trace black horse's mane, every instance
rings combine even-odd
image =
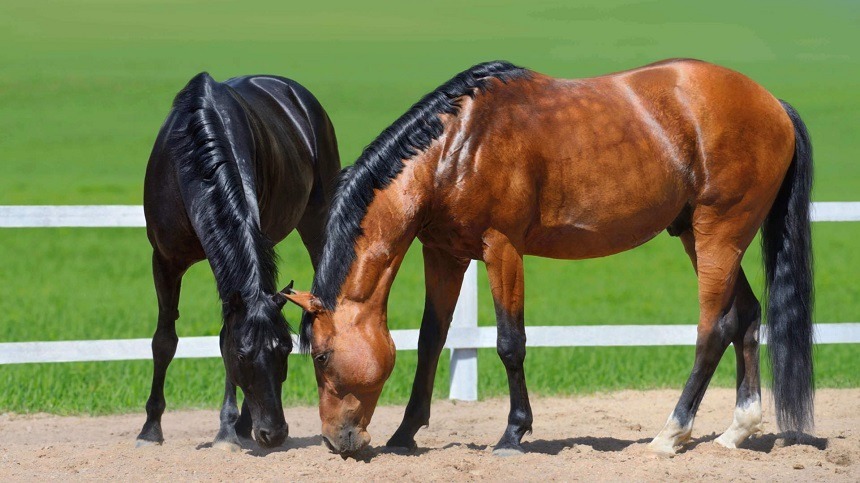
[[[175,98],[173,108],[177,118],[169,140],[187,212],[215,275],[219,295],[226,306],[232,303],[254,302],[274,293],[277,276],[277,261],[273,243],[263,234],[259,225],[258,207],[249,203],[230,141],[225,134],[225,124],[215,106],[216,99],[229,94],[229,86],[217,83],[206,72],[196,75]],[[249,314],[249,318],[267,319]],[[271,307],[261,308],[257,309],[269,311]]]
[[[374,197],[374,191],[383,189],[391,183],[403,169],[405,161],[427,149],[433,141],[441,135],[444,127],[439,115],[446,114],[457,115],[460,106],[458,100],[464,96],[474,97],[477,92],[487,90],[490,79],[498,79],[504,82],[529,75],[529,71],[506,62],[496,61],[476,65],[458,74],[450,80],[422,98],[366,147],[354,165],[343,170],[326,226],[326,242],[318,269],[315,276],[312,291],[327,309],[333,310],[342,286],[356,257],[354,242],[362,233],[361,224]],[[308,350],[312,320],[307,316],[302,319],[301,342],[303,350]]]

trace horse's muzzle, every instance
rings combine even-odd
[[[255,439],[260,445],[267,448],[271,448],[279,446],[283,444],[288,436],[288,424],[284,424],[273,427],[255,428]]]
[[[345,457],[351,456],[357,453],[369,445],[371,439],[369,434],[365,431],[355,426],[347,426],[340,431],[335,438],[323,437],[324,441],[330,450]]]

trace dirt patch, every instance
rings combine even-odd
[[[167,442],[161,447],[134,448],[134,439],[145,417],[141,414],[101,417],[58,417],[47,415],[0,415],[0,480],[89,479],[156,480],[245,480],[249,479],[330,480],[350,479],[369,480],[691,480],[797,480],[860,481],[860,389],[818,391],[816,402],[817,429],[815,435],[796,445],[786,445],[773,434],[775,427],[770,409],[765,412],[766,435],[746,442],[741,450],[727,450],[711,442],[731,422],[734,391],[713,388],[704,399],[694,430],[694,439],[680,454],[671,459],[655,457],[644,446],[658,432],[679,395],[677,391],[629,391],[584,397],[532,399],[535,433],[524,438],[525,455],[501,458],[490,453],[506,422],[507,400],[497,399],[472,403],[434,402],[431,426],[421,430],[416,438],[420,449],[413,455],[393,454],[380,447],[396,428],[402,416],[403,407],[379,407],[370,429],[375,446],[356,459],[344,460],[325,449],[318,434],[319,422],[316,408],[302,407],[286,409],[291,436],[286,445],[271,451],[249,442],[241,453],[228,454],[209,446],[218,426],[216,411],[167,411],[163,423]]]

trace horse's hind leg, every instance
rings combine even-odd
[[[421,427],[429,424],[431,400],[438,361],[446,339],[460,291],[464,274],[469,261],[456,258],[441,250],[424,246],[423,251],[424,257],[426,294],[424,312],[420,330],[418,345],[418,362],[410,399],[400,426],[387,443],[388,447],[415,449],[414,436]]]
[[[694,219],[695,233],[686,230],[681,237],[697,271],[699,282],[700,319],[698,329],[694,366],[677,404],[664,427],[649,445],[656,452],[674,455],[676,447],[690,438],[695,415],[710,380],[725,350],[738,333],[738,317],[735,303],[735,287],[739,272],[742,255],[749,242],[743,235],[739,246],[737,235],[744,228],[735,226],[723,218],[719,224],[700,214],[698,219]]]
[[[761,432],[762,415],[759,362],[759,336],[761,311],[760,306],[751,289],[742,269],[737,284],[734,306],[738,319],[738,330],[733,342],[735,348],[737,365],[737,396],[733,422],[729,427],[715,442],[729,448],[734,448],[750,436]]]
[[[163,434],[161,426],[161,418],[166,406],[164,395],[164,384],[167,369],[172,360],[176,350],[178,339],[175,329],[175,322],[179,316],[178,309],[181,281],[183,275],[189,264],[169,260],[155,251],[152,258],[153,274],[159,308],[157,327],[152,340],[152,349],[154,366],[151,393],[146,405],[147,419],[137,439],[137,446],[163,443]]]
[[[533,417],[529,402],[523,366],[526,353],[526,336],[524,326],[524,280],[523,257],[504,235],[495,232],[484,235],[484,258],[487,268],[489,282],[495,306],[497,322],[497,350],[507,372],[510,395],[510,408],[507,429],[493,451],[496,455],[523,453],[520,443],[523,436],[532,430]]]

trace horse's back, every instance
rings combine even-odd
[[[308,203],[327,204],[333,195],[334,180],[340,169],[340,165],[334,129],[326,112],[315,96],[298,82],[283,77],[267,75],[252,75],[233,78],[225,82],[243,99],[255,120],[255,135],[259,137],[262,148],[257,157],[259,177],[268,178],[269,184],[259,191],[261,216],[265,231],[275,239],[281,239],[289,233],[298,221],[302,213],[293,208],[304,208]]]
[[[733,202],[751,191],[762,190],[776,192],[793,157],[794,128],[779,101],[762,86],[743,74],[725,67],[693,59],[671,59],[632,70],[592,79],[595,84],[610,85],[626,93],[631,105],[640,111],[639,120],[654,127],[650,132],[668,146],[674,145],[677,171],[685,175],[685,183],[692,195],[690,201],[692,205],[707,205]]]
[[[300,142],[300,154],[313,163],[317,163],[317,133],[323,125],[327,117],[320,103],[309,91],[296,81],[283,77],[267,75],[249,75],[229,79],[224,83],[236,91],[258,115],[263,117],[263,121],[268,122],[276,129],[289,129],[295,132]]]
[[[296,227],[318,181],[320,169],[339,170],[339,164],[333,130],[324,111],[312,94],[297,83],[282,77],[258,75],[237,77],[219,83],[204,73],[192,79],[179,95],[159,132],[148,164],[144,192],[144,205],[151,244],[164,253],[184,251],[190,246],[196,260],[204,257],[194,225],[194,210],[206,207],[193,201],[211,191],[207,186],[214,169],[201,165],[206,157],[189,156],[179,159],[176,147],[192,141],[193,132],[187,130],[190,117],[197,107],[187,112],[176,101],[191,89],[196,96],[207,98],[202,103],[216,121],[208,127],[217,138],[226,166],[220,168],[236,173],[233,181],[242,184],[248,198],[249,216],[259,217],[260,227],[269,239],[278,242]],[[186,166],[180,170],[179,162]]]
[[[734,71],[700,61],[673,60],[610,75],[578,80],[556,79],[536,73],[527,79],[514,80],[464,102],[464,114],[448,126],[447,136],[456,140],[458,130],[469,130],[468,144],[450,143],[439,172],[443,174],[464,173],[445,199],[448,217],[459,203],[467,203],[474,212],[493,213],[468,222],[500,227],[530,254],[558,258],[590,258],[624,251],[647,241],[670,225],[688,205],[734,202],[748,192],[776,190],[791,159],[793,132],[777,101],[759,85]]]

